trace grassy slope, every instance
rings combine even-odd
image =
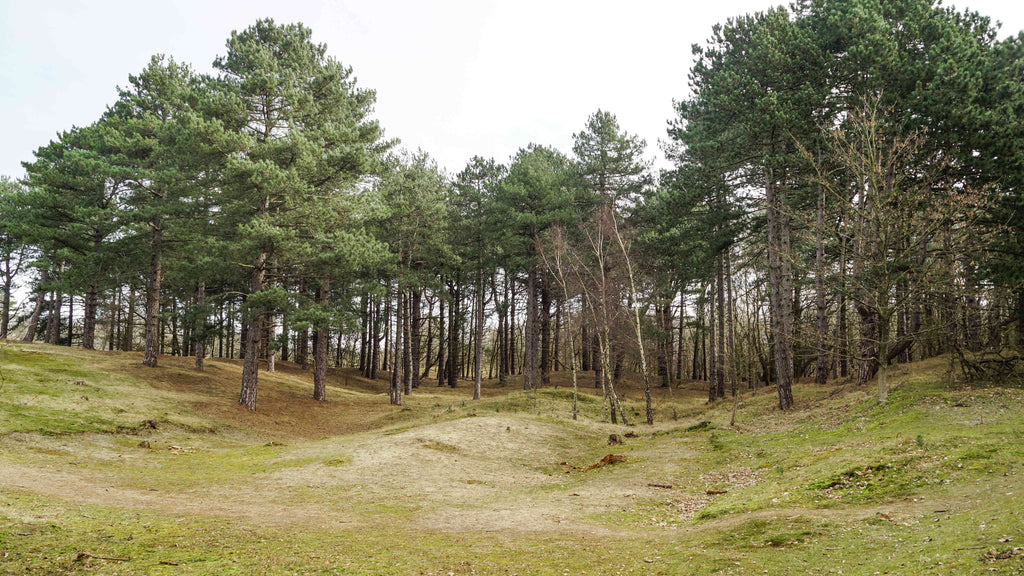
[[[529,394],[489,386],[482,401],[468,401],[469,389],[422,388],[402,408],[388,407],[382,384],[335,373],[327,405],[312,402],[308,375],[286,367],[276,374],[261,374],[260,409],[253,415],[234,404],[241,368],[232,362],[210,362],[202,375],[189,368],[187,359],[163,358],[157,370],[138,367],[139,356],[7,343],[0,346],[0,574],[876,574],[1024,574],[1024,478],[1024,394],[1019,388],[967,387],[947,381],[941,361],[896,368],[896,386],[884,407],[856,388],[798,386],[796,410],[780,414],[768,389],[740,397],[736,425],[730,428],[731,401],[707,408],[696,391],[658,392],[656,427],[607,425],[598,399],[584,395],[578,422],[570,419],[566,387]],[[611,451],[627,457],[621,465],[579,471]],[[623,446],[607,447],[608,433],[635,433]],[[638,392],[629,389],[629,413],[639,420]]]

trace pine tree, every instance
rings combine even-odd
[[[230,36],[227,53],[214,61],[226,89],[239,103],[225,118],[225,125],[241,134],[243,143],[226,168],[223,211],[227,228],[235,231],[234,246],[247,264],[249,279],[245,321],[248,325],[239,402],[253,410],[256,406],[258,365],[265,314],[285,306],[288,298],[283,288],[268,273],[272,261],[281,269],[288,269],[294,254],[302,255],[302,230],[317,223],[317,209],[326,197],[354,193],[357,186],[378,169],[380,156],[388,146],[376,121],[370,119],[375,93],[357,88],[351,70],[326,54],[326,46],[311,41],[311,31],[300,24],[278,25],[268,18]]]

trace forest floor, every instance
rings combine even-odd
[[[948,362],[940,359],[891,369],[892,391],[885,406],[851,383],[797,385],[795,409],[778,412],[774,390],[759,388],[709,406],[699,385],[655,390],[656,425],[645,426],[639,386],[624,389],[629,425],[611,425],[593,387],[581,386],[578,420],[572,420],[568,374],[554,374],[553,385],[530,393],[488,381],[482,400],[472,401],[469,381],[453,389],[425,383],[398,407],[388,405],[385,380],[367,381],[348,371],[331,372],[327,403],[312,401],[311,375],[283,362],[276,373],[260,372],[259,411],[252,413],[237,405],[240,363],[208,360],[200,374],[187,358],[161,357],[158,369],[143,368],[139,354],[99,352],[0,342],[0,574],[378,574],[383,575],[560,574],[1024,574],[1024,389],[1005,385],[966,385],[951,375]],[[612,454],[616,463],[596,466]],[[609,445],[613,433],[625,443]]]

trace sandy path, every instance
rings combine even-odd
[[[554,423],[521,418],[493,416],[466,418],[423,426],[395,434],[377,432],[304,443],[282,448],[280,457],[299,460],[306,463],[199,487],[151,489],[132,487],[117,471],[126,465],[136,471],[147,465],[145,458],[125,457],[115,466],[77,466],[74,462],[86,459],[107,460],[120,458],[116,444],[106,440],[76,443],[74,455],[45,458],[46,464],[32,464],[31,451],[24,446],[17,450],[25,456],[0,459],[0,488],[18,490],[68,502],[187,515],[205,515],[261,525],[302,525],[328,528],[387,522],[397,506],[415,527],[450,531],[579,532],[593,533],[610,531],[587,518],[594,513],[613,511],[629,505],[638,487],[617,485],[600,471],[568,477],[559,466],[580,442],[594,443],[594,437]],[[36,436],[24,444],[53,449],[59,440]]]

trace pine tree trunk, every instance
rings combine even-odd
[[[551,333],[551,303],[550,292],[547,279],[538,278],[540,293],[540,371],[541,383],[545,385],[550,384],[550,374],[551,368],[550,355]]]
[[[815,375],[815,380],[818,385],[826,384],[829,371],[829,350],[828,339],[829,329],[827,313],[825,290],[825,253],[824,244],[825,226],[824,222],[825,204],[825,192],[823,186],[819,191],[816,224],[816,259],[815,268],[817,331],[817,363]]]
[[[656,306],[655,311],[657,322],[661,332],[657,345],[656,362],[656,374],[661,380],[661,387],[669,387],[671,379],[669,372],[669,359],[668,355],[671,348],[671,333],[669,315],[669,305],[661,300]]]
[[[784,411],[793,406],[792,387],[794,376],[792,332],[792,276],[790,262],[790,233],[783,192],[779,187],[772,170],[766,170],[766,198],[768,225],[768,250],[769,262],[770,306],[779,406]]]
[[[108,303],[108,310],[109,320],[107,328],[107,343],[106,345],[107,351],[115,351],[115,342],[117,341],[120,327],[118,323],[119,318],[120,298],[121,290],[119,286],[112,294],[112,301]]]
[[[281,361],[288,362],[291,357],[292,351],[290,345],[290,331],[290,316],[285,312],[281,317],[282,336],[281,339],[280,357]]]
[[[314,391],[313,396],[314,400],[322,402],[326,401],[326,381],[329,334],[328,327],[322,324],[317,324],[316,331],[314,357]],[[317,303],[322,306],[327,305],[329,294],[329,284],[327,279],[323,279],[317,289]]]
[[[684,330],[685,324],[684,320],[685,316],[685,302],[683,292],[679,291],[680,303],[680,310],[679,314],[678,331],[676,357],[676,368],[675,372],[676,380],[680,385],[685,372],[683,363],[684,353]]]
[[[537,388],[539,381],[539,363],[538,352],[539,328],[537,308],[538,304],[538,284],[536,270],[536,266],[531,266],[528,272],[527,281],[527,306],[524,330],[524,347],[523,386],[524,390],[531,390]]]
[[[309,347],[309,328],[306,327],[297,332],[294,358],[300,369],[304,371],[308,369]],[[299,290],[301,294],[306,295],[309,290],[308,279],[302,277],[299,284]]]
[[[860,318],[860,353],[857,385],[861,386],[867,383],[877,372],[879,359],[877,346],[878,340],[878,315],[874,309],[862,303],[857,303],[856,308]]]
[[[135,320],[135,314],[137,302],[137,294],[134,285],[130,285],[128,302],[126,310],[126,321],[124,322],[125,328],[122,334],[121,350],[126,351],[130,351],[134,350]]]
[[[368,378],[372,380],[376,379],[377,370],[379,366],[380,354],[380,301],[375,297],[371,305],[373,318],[371,326],[372,328],[370,361],[368,365]]]
[[[446,331],[446,310],[444,297],[442,295],[439,299],[438,341],[437,364],[437,386],[443,386],[447,378],[446,351],[447,332]]]
[[[735,304],[733,288],[733,277],[731,263],[731,249],[727,248],[725,252],[724,265],[724,270],[726,289],[726,333],[727,339],[726,346],[727,368],[732,396],[736,396],[738,392],[738,358],[735,313]]]
[[[11,281],[6,281],[3,286],[2,303],[2,310],[0,310],[0,339],[7,339],[8,337],[10,321],[11,299]]]
[[[58,291],[52,291],[50,301],[49,312],[47,322],[47,343],[53,345],[59,345],[62,303],[62,294]]]
[[[509,281],[509,321],[506,327],[508,336],[507,341],[508,365],[508,372],[509,376],[517,374],[517,345],[515,332],[516,330],[516,308],[517,310],[515,279],[514,278]]]
[[[716,370],[715,374],[716,386],[716,393],[718,398],[724,398],[727,367],[728,360],[726,346],[726,318],[727,314],[724,266],[724,252],[719,254],[716,266],[716,295],[717,321]]]
[[[272,373],[276,372],[275,357],[276,359],[276,345],[275,341],[276,323],[276,315],[272,313],[267,313],[264,319],[262,340],[261,355],[266,361],[268,372]]]
[[[163,231],[159,222],[152,223],[150,264],[146,295],[145,346],[143,364],[149,367],[156,367],[158,360],[160,297],[162,274],[162,253]]]
[[[704,335],[703,323],[701,321],[700,312],[698,312],[697,321],[697,327],[693,332],[693,353],[691,363],[691,380],[698,381],[701,379],[699,366],[701,362],[700,356]],[[701,308],[698,301],[696,307],[698,310]]]
[[[74,296],[69,293],[68,300],[68,325],[66,345],[69,347],[73,345],[74,331]]]
[[[837,337],[838,373],[841,378],[849,378],[849,355],[850,355],[848,334],[849,330],[848,325],[847,298],[845,293],[846,267],[845,255],[841,257],[841,277],[840,281],[842,288],[839,295],[838,308]],[[845,238],[843,242],[845,246]]]
[[[411,323],[412,311],[410,288],[399,292],[399,297],[402,308],[402,323],[401,328],[403,332],[402,360],[403,366],[403,377],[404,393],[409,396],[412,393],[413,385],[413,374],[417,371],[413,369],[412,356],[412,321]]]
[[[49,281],[49,270],[44,268],[40,273],[40,278],[37,287],[38,292],[33,310],[28,320],[26,334],[22,337],[23,342],[32,342],[36,335],[40,319],[45,302],[45,297],[46,293],[42,286]]]
[[[459,362],[459,355],[460,332],[461,322],[459,316],[459,312],[461,305],[461,293],[458,283],[458,278],[449,284],[450,292],[452,296],[452,301],[449,306],[448,339],[448,359],[446,364],[447,380],[448,387],[455,388],[457,385]]]
[[[509,334],[509,314],[510,310],[509,289],[509,283],[506,272],[503,276],[502,284],[504,298],[502,307],[499,313],[499,335],[500,339],[499,348],[499,367],[498,372],[499,386],[506,385],[510,374],[509,355],[510,357]],[[1024,314],[1020,323],[1024,325]],[[496,289],[495,287],[495,300],[497,300]]]
[[[82,348],[90,350],[95,349],[95,338],[97,314],[99,303],[98,284],[94,282],[87,287],[84,304],[82,340]]]
[[[244,354],[242,380],[239,402],[250,410],[255,411],[257,400],[258,374],[261,345],[261,338],[263,331],[264,311],[260,309],[250,309],[248,312],[247,331],[244,344]],[[263,290],[266,272],[267,256],[266,252],[260,252],[256,257],[252,272],[250,293],[256,294]]]
[[[410,319],[410,371],[409,376],[412,388],[419,388],[420,384],[421,346],[421,328],[422,320],[421,315],[422,293],[421,289],[417,288],[412,290],[410,309],[411,316]]]
[[[706,315],[707,315],[709,332],[708,341],[710,345],[710,351],[706,355],[707,359],[710,363],[706,381],[708,385],[708,403],[714,403],[717,399],[717,387],[715,377],[717,373],[718,354],[717,339],[718,331],[716,326],[715,295],[714,280],[709,283],[708,290],[708,295]]]
[[[482,387],[483,355],[484,317],[484,284],[482,271],[477,272],[475,313],[474,315],[476,324],[475,329],[477,336],[475,342],[474,353],[475,357],[474,374],[474,389],[473,400],[481,399]]]
[[[382,321],[383,337],[383,344],[381,364],[382,369],[386,370],[390,376],[391,373],[393,351],[392,328],[392,312],[393,306],[392,299],[391,286],[389,285],[384,296]]]
[[[887,359],[890,351],[889,325],[891,320],[887,314],[879,313],[877,316],[877,327],[878,343],[877,348],[879,361],[877,362],[878,372],[878,399],[880,403],[885,404],[888,398],[887,377],[887,369],[888,363]]]
[[[171,299],[171,312],[170,316],[171,322],[171,356],[181,356],[181,351],[180,342],[178,336],[178,315],[177,300],[174,298]],[[161,335],[160,354],[164,352],[163,340],[165,339]]]
[[[359,343],[359,356],[358,367],[359,373],[365,375],[366,371],[367,360],[369,344],[369,304],[367,295],[364,294],[361,298],[361,305],[362,309],[361,320],[360,338]]]
[[[556,371],[564,370],[564,363],[561,358],[562,356],[561,349],[561,339],[563,328],[563,306],[565,299],[564,293],[561,298],[556,299],[555,314],[555,327],[553,333],[553,350],[552,354],[553,358],[552,369]]]
[[[206,354],[206,332],[205,328],[206,320],[206,313],[205,309],[206,301],[206,295],[205,282],[201,280],[197,283],[196,300],[196,305],[199,312],[196,316],[195,322],[199,325],[193,331],[195,342],[195,368],[200,371],[204,371],[204,362]]]
[[[402,306],[398,304],[395,308],[395,334],[393,342],[393,346],[394,350],[391,354],[391,368],[389,392],[389,399],[391,404],[398,406],[402,405],[402,368],[403,366],[401,356],[403,329]],[[400,299],[400,291],[396,297]]]
[[[433,315],[434,297],[427,297],[428,306],[426,322],[426,346],[421,355],[423,359],[424,367],[418,378],[418,382],[423,380],[429,378],[429,372],[434,363],[433,346],[434,317]]]

